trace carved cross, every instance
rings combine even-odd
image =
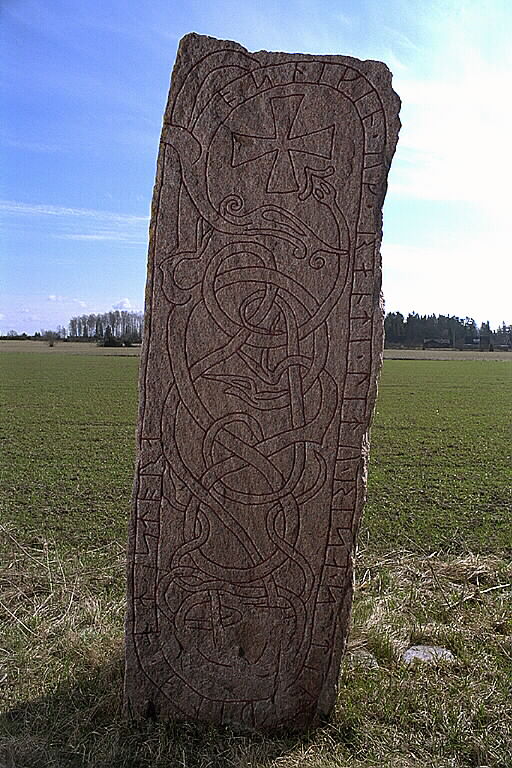
[[[271,135],[252,135],[233,133],[232,158],[232,166],[237,167],[256,160],[271,153],[274,155],[274,161],[266,185],[266,191],[270,193],[284,193],[295,192],[299,190],[294,153],[300,153],[330,160],[332,156],[334,131],[334,125],[316,130],[306,134],[294,135],[294,125],[304,97],[302,94],[271,98],[270,103],[273,119],[273,131]]]

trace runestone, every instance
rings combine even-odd
[[[399,100],[391,87],[391,74],[383,63],[343,57],[261,52],[251,53],[237,43],[191,34],[181,40],[164,118],[151,216],[144,341],[141,363],[137,461],[129,539],[125,703],[130,715],[201,721],[252,729],[305,728],[322,720],[333,708],[340,663],[346,641],[352,598],[355,539],[365,498],[370,426],[382,357],[383,335],[380,244],[387,176],[397,140]]]

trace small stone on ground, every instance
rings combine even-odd
[[[439,661],[451,662],[455,661],[454,655],[447,649],[438,646],[416,645],[407,649],[402,655],[402,661],[407,664],[410,664],[418,661],[430,663],[435,663]]]

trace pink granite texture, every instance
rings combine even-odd
[[[190,34],[181,41],[164,118],[151,217],[145,333],[141,366],[137,464],[129,543],[125,700],[128,713],[260,729],[303,728],[316,724],[332,710],[352,601],[354,544],[365,498],[370,426],[382,357],[383,335],[380,244],[386,179],[399,133],[399,100],[391,87],[391,74],[383,63],[343,57],[261,52],[251,53],[236,43]]]

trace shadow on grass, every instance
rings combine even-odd
[[[119,655],[109,663],[62,683],[51,694],[24,702],[0,715],[0,767],[5,768],[62,768],[84,766],[91,768],[165,767],[202,768],[254,768],[266,766],[292,752],[306,750],[314,734],[281,734],[274,736],[255,733],[239,733],[227,728],[219,728],[191,723],[175,723],[150,721],[136,722],[127,720],[122,710],[122,688],[123,660]]]

